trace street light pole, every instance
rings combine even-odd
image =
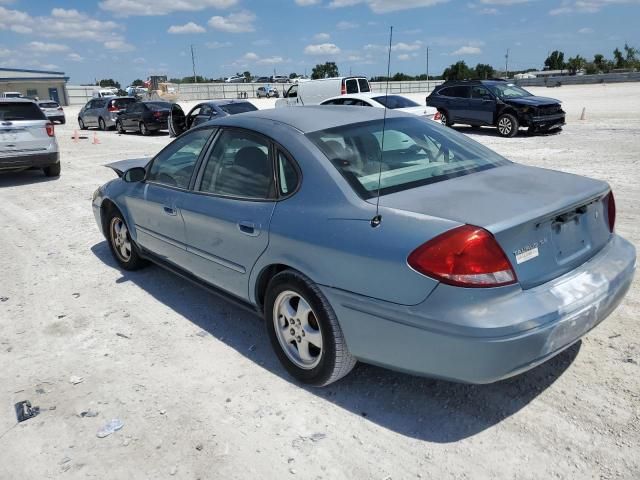
[[[198,83],[197,80],[195,65],[195,60],[194,53],[193,44],[190,45],[191,49],[192,65],[193,71],[194,83]]]

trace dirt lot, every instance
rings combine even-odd
[[[342,381],[325,389],[304,388],[290,380],[275,358],[260,320],[155,267],[133,273],[119,271],[95,225],[90,204],[92,192],[114,174],[101,165],[115,160],[153,154],[170,140],[165,134],[147,138],[98,131],[99,144],[92,144],[93,131],[77,143],[71,141],[77,108],[66,108],[69,124],[56,128],[62,154],[62,176],[56,180],[45,179],[40,172],[0,175],[0,479],[90,478],[115,480],[173,478],[196,479],[300,478],[309,479],[513,478],[524,479],[573,478],[640,478],[640,291],[638,278],[620,309],[581,342],[556,358],[517,378],[486,386],[471,386],[417,378],[363,365]],[[492,130],[465,133],[517,162],[587,175],[611,182],[618,204],[617,231],[640,247],[640,83],[531,89],[537,94],[563,99],[569,122],[561,134],[500,139]],[[38,417],[17,425],[12,404],[26,398],[43,410]],[[125,427],[104,439],[95,433],[112,418],[122,419]],[[584,106],[587,120],[578,120]]]

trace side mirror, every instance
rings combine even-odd
[[[142,181],[146,177],[146,172],[145,168],[141,167],[134,167],[129,169],[124,173],[122,177],[125,182],[130,183],[134,183]]]

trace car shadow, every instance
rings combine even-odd
[[[474,127],[463,125],[454,125],[452,128],[457,131],[469,135],[496,137],[503,138],[498,133],[496,127]],[[553,136],[562,132],[562,128],[558,128],[550,131],[542,131],[530,132],[526,129],[520,129],[516,137],[536,137]]]
[[[262,321],[258,316],[205,291],[180,277],[156,266],[133,272],[121,270],[111,255],[108,244],[104,241],[90,248],[98,259],[121,273],[118,283],[132,282],[160,302],[203,330],[202,335],[210,334],[265,369],[321,398],[380,426],[405,436],[436,443],[450,443],[475,435],[497,424],[522,409],[559,378],[575,359],[581,347],[580,341],[547,362],[521,375],[489,385],[469,385],[412,376],[361,363],[347,377],[325,388],[315,388],[299,384],[286,373],[273,352]]]
[[[12,186],[20,186],[41,183],[58,181],[60,177],[47,177],[41,169],[36,169],[32,170],[25,170],[17,172],[0,172],[0,188]]]

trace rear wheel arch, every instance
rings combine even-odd
[[[254,288],[255,302],[260,312],[264,312],[264,302],[269,284],[272,278],[279,273],[288,270],[304,275],[296,269],[288,265],[279,263],[265,266],[260,272],[257,277]]]

